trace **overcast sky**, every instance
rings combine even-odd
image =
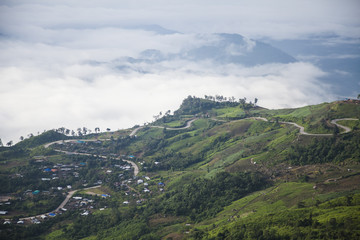
[[[269,64],[252,67],[243,67],[230,64],[220,66],[211,62],[201,62],[173,60],[154,65],[135,65],[148,71],[119,71],[117,64],[127,57],[137,58],[141,52],[147,49],[157,49],[166,54],[175,54],[212,41],[212,33],[237,33],[252,39],[301,39],[320,34],[335,34],[344,39],[360,37],[360,1],[342,0],[293,1],[289,0],[264,1],[210,1],[171,1],[167,0],[115,1],[111,0],[45,1],[26,0],[22,1],[0,1],[0,137],[5,145],[8,140],[18,141],[19,137],[49,129],[63,127],[74,129],[78,127],[122,129],[153,120],[152,116],[161,111],[176,110],[183,99],[189,95],[203,96],[217,94],[239,98],[246,97],[250,99],[259,98],[259,104],[268,108],[293,107],[333,100],[327,86],[318,82],[319,78],[327,74],[312,64],[305,62],[282,64]],[[160,34],[144,29],[144,25],[158,25],[177,32],[172,34]]]

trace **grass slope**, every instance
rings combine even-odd
[[[110,183],[117,181],[118,175],[101,175],[107,193],[111,194],[112,198],[100,201],[109,207],[104,211],[94,210],[93,214],[86,217],[72,216],[65,220],[53,225],[52,229],[42,233],[41,237],[51,239],[221,239],[355,239],[360,237],[360,220],[359,216],[360,204],[360,155],[359,148],[360,140],[359,121],[342,121],[338,123],[351,127],[353,131],[349,133],[327,137],[304,136],[298,134],[298,128],[277,122],[284,121],[295,122],[305,127],[305,131],[317,133],[334,133],[334,128],[330,122],[334,118],[360,118],[360,107],[357,103],[341,102],[326,103],[294,109],[269,110],[258,107],[242,107],[237,102],[222,103],[188,97],[174,115],[167,115],[152,124],[168,127],[183,127],[188,120],[197,117],[190,128],[174,130],[146,127],[137,132],[137,137],[129,138],[124,135],[127,131],[117,134],[107,133],[96,135],[100,138],[113,136],[112,140],[91,147],[110,153],[129,155],[135,155],[133,159],[140,168],[139,178],[150,176],[150,195],[142,194],[143,186],[127,183],[132,189],[133,195],[125,196],[122,191],[116,190]],[[50,154],[49,161],[72,162],[71,157]],[[275,122],[267,122],[243,118],[253,116],[264,117]],[[102,172],[111,167],[110,163],[99,163]],[[159,191],[158,182],[165,183],[164,191]],[[140,197],[144,201],[139,205],[134,202]],[[130,200],[129,206],[122,203],[126,200]],[[34,147],[39,143],[25,145]],[[4,174],[13,171],[9,168]]]

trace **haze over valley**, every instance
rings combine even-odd
[[[163,1],[141,1],[134,5],[131,1],[107,1],[103,3],[78,1],[74,3],[69,1],[54,1],[50,3],[42,1],[1,1],[0,45],[2,53],[0,57],[1,94],[0,117],[0,135],[4,141],[18,141],[19,137],[59,127],[74,129],[79,127],[121,129],[152,121],[154,113],[177,109],[183,99],[189,95],[201,96],[218,94],[229,97],[258,99],[261,106],[269,108],[295,107],[347,98],[355,98],[359,91],[359,5],[357,1],[347,1],[347,5],[340,1],[295,2],[277,1],[271,4],[263,1],[225,2],[220,4],[215,1],[186,1],[179,4],[168,4]]]

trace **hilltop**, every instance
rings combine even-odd
[[[58,132],[47,132],[27,142],[21,142],[10,148],[1,148],[0,157],[2,165],[0,176],[2,194],[11,198],[10,205],[2,205],[0,210],[9,211],[3,218],[11,218],[11,223],[2,225],[1,237],[12,239],[28,238],[59,239],[287,239],[295,238],[302,239],[354,239],[360,237],[360,182],[360,105],[359,101],[340,101],[291,109],[269,110],[242,99],[207,96],[203,99],[189,96],[173,114],[167,112],[156,117],[151,124],[113,132],[89,134],[81,137],[68,137]],[[25,218],[25,227],[15,223],[20,219],[52,212],[58,216],[39,220],[40,224],[34,224],[34,219]],[[64,211],[56,207],[65,200]],[[139,170],[129,171],[134,165]]]

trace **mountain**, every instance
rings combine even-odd
[[[180,58],[184,58],[188,60],[197,61],[212,60],[220,64],[237,64],[247,66],[252,66],[273,63],[286,63],[295,62],[296,59],[282,51],[269,45],[259,41],[255,41],[244,37],[238,34],[223,34],[214,34],[213,36],[216,40],[204,46],[192,49],[180,55]],[[174,56],[179,58],[179,55]]]
[[[60,239],[304,239],[357,239],[360,235],[359,225],[360,185],[360,148],[360,100],[341,101],[290,109],[269,110],[248,102],[244,98],[237,101],[219,96],[208,96],[204,99],[188,96],[174,114],[166,113],[157,117],[153,123],[119,131],[86,135],[78,139],[68,139],[59,144],[53,144],[46,148],[42,144],[26,149],[16,146],[9,148],[0,148],[2,154],[13,150],[14,154],[0,159],[2,165],[0,174],[1,192],[3,196],[11,199],[8,204],[0,205],[0,211],[9,211],[1,219],[10,219],[9,224],[2,224],[1,239],[55,238]],[[66,204],[54,211],[71,191],[75,192]],[[29,217],[52,212],[45,220],[37,216],[36,221]],[[25,226],[16,223],[25,216]],[[33,154],[42,151],[43,155]],[[58,140],[64,137],[54,136]]]
[[[188,49],[184,49],[177,53],[167,54],[158,49],[147,49],[140,53],[139,58],[127,58],[128,62],[132,64],[141,63],[155,64],[167,61],[180,60],[184,60],[193,62],[202,61],[212,61],[218,64],[235,64],[249,67],[263,64],[278,63],[289,63],[297,61],[295,58],[276,48],[268,44],[246,38],[238,34],[230,34],[220,33],[218,34],[213,34],[205,36],[201,35],[195,36],[199,40],[205,37],[207,39],[213,39],[199,46],[194,46]]]
[[[356,97],[360,89],[359,81],[360,75],[360,44],[359,39],[353,38],[348,38],[344,39],[334,34],[321,34],[307,37],[307,38],[294,40],[290,39],[283,40],[269,39],[250,39],[239,34],[218,33],[208,34],[197,34],[190,37],[186,34],[164,29],[159,26],[148,26],[140,29],[160,35],[165,35],[168,37],[176,35],[180,38],[189,38],[184,46],[176,46],[180,49],[175,52],[169,52],[164,49],[157,48],[145,49],[137,56],[125,57],[123,56],[113,62],[114,67],[121,71],[134,71],[144,73],[150,73],[160,66],[162,70],[166,69],[175,64],[165,64],[171,62],[182,61],[190,66],[194,63],[202,63],[211,62],[213,66],[223,66],[231,64],[240,67],[250,67],[267,64],[286,64],[298,61],[305,62],[309,62],[323,71],[324,75],[316,80],[328,86],[335,99],[344,99],[349,96]],[[180,44],[179,40],[176,44]]]
[[[330,85],[332,91],[343,98],[346,98],[343,96],[351,96],[356,97],[360,89],[359,81],[360,77],[360,40],[355,38],[349,38],[345,39],[333,34],[319,35],[309,36],[309,38],[300,40],[284,40],[262,39],[267,43],[290,54],[301,61],[311,62],[328,74],[320,79],[321,81]]]

